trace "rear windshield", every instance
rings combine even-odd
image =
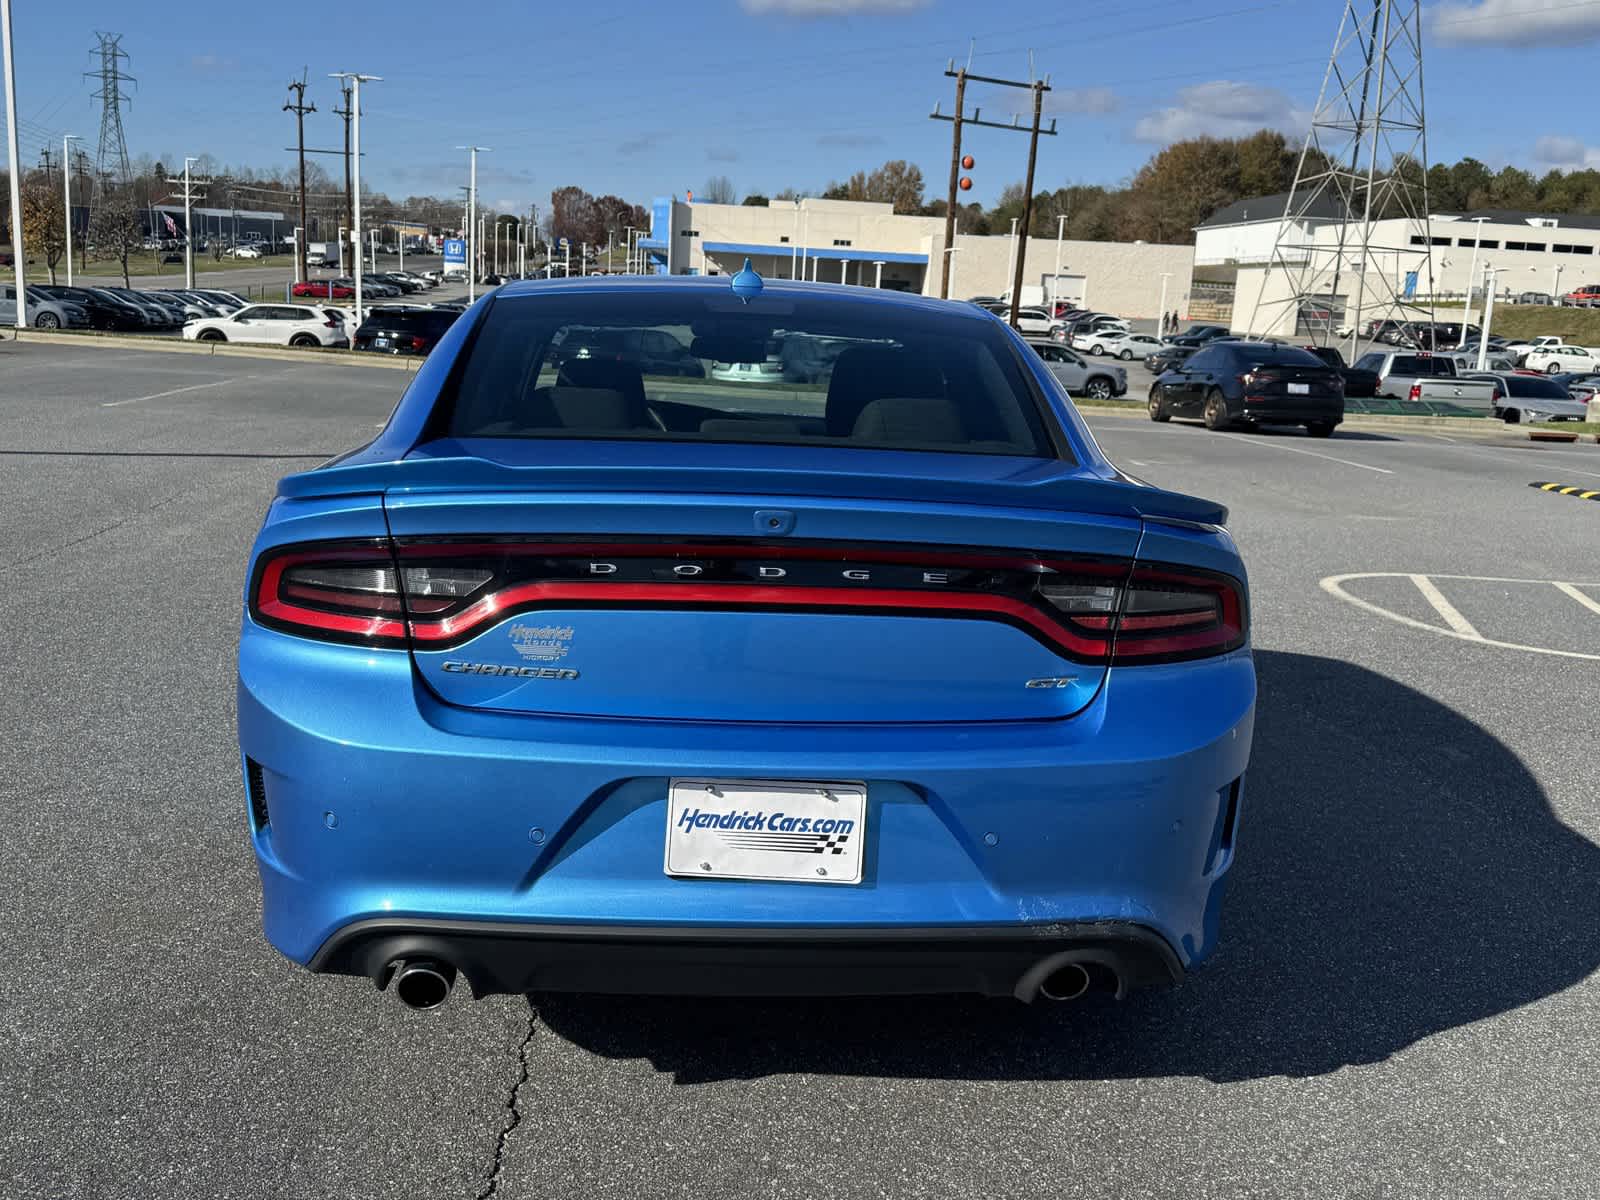
[[[1278,364],[1294,366],[1305,366],[1322,367],[1327,365],[1308,351],[1296,347],[1265,345],[1257,346],[1241,346],[1234,350],[1239,358],[1248,360],[1254,364]]]
[[[381,310],[369,310],[367,321],[373,326],[395,329],[419,329],[435,333],[443,333],[461,313],[447,310],[395,311]]]
[[[1503,377],[1503,383],[1510,395],[1520,397],[1559,399],[1570,399],[1567,389],[1554,381],[1530,376],[1508,375]]]
[[[1400,376],[1455,375],[1454,363],[1446,358],[1398,355],[1393,358],[1389,373]]]
[[[442,430],[452,437],[637,439],[814,444],[844,447],[1053,457],[1038,403],[1004,327],[963,307],[940,312],[848,297],[786,296],[776,289],[745,302],[733,295],[685,289],[683,295],[567,294],[498,297],[484,316],[453,391],[442,398]]]

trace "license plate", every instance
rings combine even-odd
[[[389,348],[392,344],[390,340],[386,338],[374,338],[374,347]]]
[[[853,884],[861,882],[865,831],[866,787],[861,781],[780,781],[677,778],[670,780],[664,870],[671,876]]]
[[[1302,383],[1288,383],[1287,388],[1288,394],[1299,395],[1308,395],[1310,391],[1309,385]]]

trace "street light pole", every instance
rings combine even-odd
[[[885,264],[885,260],[875,260],[874,264],[875,268],[875,274],[874,289],[881,289],[881,281],[883,268]]]
[[[185,266],[185,288],[191,291],[194,287],[194,272],[193,257],[194,247],[191,210],[192,202],[192,192],[190,174],[191,165],[198,160],[191,157],[186,157],[184,163]]]
[[[1017,249],[1017,229],[1019,222],[1019,218],[1011,218],[1011,224],[1009,254],[1007,271],[1005,277],[1008,282],[1007,291],[1009,293],[1011,281],[1014,275]],[[1009,295],[1005,298],[1010,299]]]
[[[11,234],[16,293],[15,324],[18,329],[26,327],[25,257],[22,232],[19,152],[12,36],[11,0],[0,0],[0,31],[3,35],[3,59],[7,124],[7,147],[10,178]]]
[[[1479,372],[1486,370],[1486,364],[1489,338],[1495,299],[1496,269],[1486,265],[1485,278],[1487,293],[1485,300],[1484,323],[1478,342],[1476,368]]]
[[[1052,277],[1051,300],[1051,319],[1055,319],[1059,301],[1059,282],[1066,216],[1058,214],[1058,231],[1054,273]],[[1163,315],[1165,310],[1163,301]]]
[[[72,226],[70,148],[69,143],[74,140],[79,140],[77,135],[68,134],[63,136],[63,179],[65,228],[66,286],[73,286],[72,245]]]
[[[354,281],[356,322],[359,327],[363,320],[362,251],[361,241],[362,211],[360,181],[361,157],[360,135],[361,123],[360,94],[362,82],[382,81],[382,77],[350,72],[331,73],[331,77],[339,78],[351,83],[352,160],[353,226],[352,237],[355,265]]]
[[[1476,274],[1476,264],[1482,229],[1482,225],[1488,218],[1481,217],[1472,219],[1477,227],[1473,242],[1473,251],[1469,270],[1461,333],[1458,343],[1457,349],[1465,346],[1472,312],[1472,284]],[[1480,363],[1479,370],[1484,369]]]
[[[475,299],[477,242],[476,237],[477,222],[476,213],[476,159],[479,152],[487,152],[490,148],[473,145],[456,147],[469,152],[470,166],[468,197],[467,234],[469,241],[467,260],[469,303]]]

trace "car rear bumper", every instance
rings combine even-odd
[[[1241,415],[1245,419],[1268,424],[1277,423],[1288,424],[1323,422],[1341,423],[1344,417],[1344,402],[1342,397],[1298,399],[1292,400],[1276,396],[1258,397],[1246,396],[1243,401]]]
[[[287,957],[322,971],[361,971],[420,947],[451,955],[478,990],[623,988],[635,963],[637,990],[674,991],[695,983],[694,973],[667,970],[676,958],[710,971],[697,986],[711,991],[1015,990],[1023,969],[1054,954],[1118,950],[1116,975],[1136,984],[1196,966],[1214,947],[1224,880],[1232,864],[1253,724],[1255,681],[1248,650],[1197,663],[1115,668],[1092,704],[1072,719],[929,725],[792,725],[554,718],[447,706],[415,679],[408,654],[317,643],[245,624],[240,649],[239,736],[254,805],[245,804],[262,879],[265,933]],[[669,778],[865,779],[868,794],[863,882],[858,886],[669,878],[662,871]]]
[[[756,930],[739,926],[684,929],[642,926],[570,925],[378,918],[349,924],[328,940],[308,964],[313,971],[364,976],[383,987],[394,961],[429,959],[451,964],[468,980],[476,997],[544,991],[670,995],[859,995],[967,992],[1033,1001],[1045,976],[1070,961],[1090,970],[1092,984],[1120,996],[1135,988],[1179,982],[1184,969],[1164,937],[1131,922],[923,928],[805,928]]]

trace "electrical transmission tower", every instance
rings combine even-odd
[[[1326,345],[1340,326],[1349,325],[1352,356],[1374,320],[1419,321],[1425,314],[1418,297],[1426,293],[1430,318],[1434,279],[1428,212],[1420,0],[1345,0],[1342,19],[1269,262],[1254,298],[1249,332],[1309,338]]]
[[[102,104],[96,171],[102,179],[113,177],[120,183],[126,183],[130,173],[122,115],[124,107],[131,104],[130,98],[123,93],[123,84],[138,82],[123,71],[123,64],[128,61],[128,54],[120,48],[121,35],[97,32],[98,46],[91,54],[98,53],[100,62],[99,70],[84,73],[86,78],[99,80],[100,88],[91,95]]]

